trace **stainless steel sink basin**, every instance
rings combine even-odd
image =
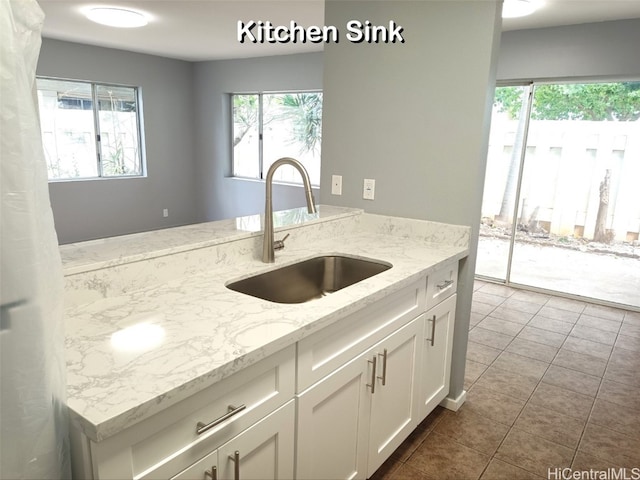
[[[228,284],[227,288],[239,292],[276,303],[304,303],[324,296],[373,276],[391,268],[390,264],[374,260],[335,255],[316,257]]]

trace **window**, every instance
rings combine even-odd
[[[312,185],[320,185],[320,164],[322,92],[297,92],[295,93],[241,94],[232,94],[233,122],[233,176],[262,179],[273,162],[282,157],[292,157],[300,161],[307,169]],[[292,183],[301,183],[299,173],[290,165],[284,165],[275,172],[274,180]]]
[[[143,175],[142,153],[140,142],[139,92],[138,88],[49,78],[37,78],[37,85],[42,141],[50,180],[82,179],[104,177],[127,177]]]

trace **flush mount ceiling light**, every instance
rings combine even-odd
[[[92,21],[104,25],[121,28],[135,28],[147,25],[148,21],[145,15],[135,11],[121,8],[109,7],[96,7],[90,9],[85,12],[86,17]]]
[[[532,14],[540,7],[541,3],[539,0],[504,0],[502,14],[502,18],[513,18],[526,16]]]

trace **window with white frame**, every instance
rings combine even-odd
[[[307,169],[312,184],[317,186],[320,182],[320,163],[322,104],[322,92],[286,92],[278,93],[231,94],[232,115],[233,175],[237,177],[263,179],[272,163],[282,157],[292,157],[300,161]],[[300,174],[290,165],[284,165],[275,172],[274,180],[291,183],[301,183]]]
[[[139,89],[135,87],[50,78],[37,78],[37,87],[42,141],[47,164],[49,181],[61,180],[144,176],[141,136]]]

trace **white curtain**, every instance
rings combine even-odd
[[[65,376],[62,298],[63,284],[61,264],[49,198],[46,168],[40,135],[35,84],[35,71],[41,43],[41,30],[44,14],[35,0],[0,0],[0,137],[0,184],[2,201],[0,215],[0,424],[0,478],[5,479],[57,479],[69,477],[68,434],[65,405]]]

